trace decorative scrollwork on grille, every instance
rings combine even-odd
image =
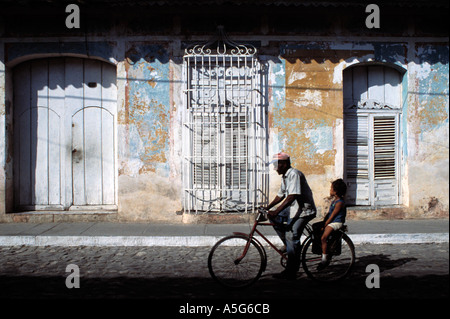
[[[228,38],[224,31],[224,26],[218,26],[216,35],[206,43],[198,44],[192,46],[185,49],[185,56],[194,56],[217,55],[223,55],[246,56],[251,56],[257,54],[257,49],[253,45],[249,44],[240,44],[233,41]]]

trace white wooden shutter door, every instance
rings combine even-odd
[[[114,186],[113,182],[114,170],[113,157],[111,157],[113,150],[106,146],[113,143],[114,139],[113,124],[114,118],[109,112],[101,108],[95,107],[87,107],[73,115],[72,136],[73,155],[72,159],[73,179],[73,205],[114,205]]]
[[[103,62],[74,58],[52,58],[26,62],[14,68],[14,194],[15,210],[61,210],[68,209],[73,205],[115,205],[115,147],[116,81],[115,68]]]
[[[379,65],[357,66],[344,72],[344,102],[346,110],[344,116],[345,136],[345,168],[348,185],[348,192],[347,197],[350,204],[357,205],[389,205],[398,204],[400,200],[399,191],[399,169],[398,160],[399,156],[398,127],[401,102],[401,86],[402,76],[397,70]]]
[[[57,61],[38,60],[31,62],[25,63],[17,67],[14,72],[14,172],[15,206],[17,210],[45,210],[62,209],[61,189],[62,191],[61,178],[62,167],[61,158],[61,117],[64,113],[64,105],[60,97],[63,90],[59,81],[63,73],[62,64]]]
[[[369,129],[369,116],[367,115],[346,114],[345,118],[346,162],[346,177],[348,186],[347,197],[349,204],[360,205],[370,205],[370,162]]]
[[[98,61],[85,60],[84,65],[83,98],[83,107],[72,116],[72,164],[73,186],[73,206],[102,206],[115,204],[115,186],[114,137],[114,106],[110,103],[114,98],[115,93],[112,82],[110,66]]]

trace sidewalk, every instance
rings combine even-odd
[[[234,232],[248,233],[253,225],[247,224],[160,224],[134,223],[90,222],[92,223],[6,223],[0,224],[0,246],[19,246],[23,245],[38,246],[211,246],[221,238]],[[346,223],[349,229],[348,234],[355,244],[397,244],[420,243],[449,243],[449,219],[430,219],[428,220],[350,220]],[[281,243],[271,227],[261,227],[259,228],[273,243]]]

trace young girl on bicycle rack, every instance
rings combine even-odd
[[[343,225],[345,221],[346,213],[346,208],[344,198],[346,193],[347,187],[345,183],[342,179],[338,179],[333,181],[330,188],[330,194],[333,198],[328,214],[324,217],[324,229],[323,233],[321,237],[322,257],[322,261],[318,266],[318,270],[325,268],[329,263],[331,256],[328,256],[327,251],[327,240],[329,236],[332,232],[340,229]]]

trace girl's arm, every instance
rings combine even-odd
[[[338,213],[341,209],[344,204],[342,201],[338,201],[335,206],[333,211],[328,219],[325,221],[324,228],[330,223],[331,223],[334,218]]]

